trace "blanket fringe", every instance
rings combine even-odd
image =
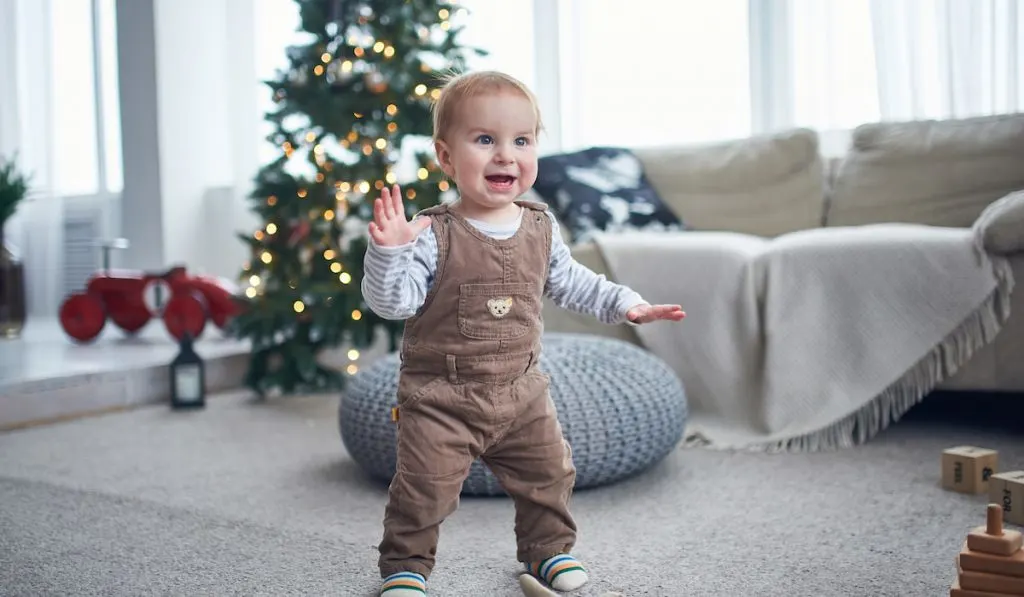
[[[939,383],[955,374],[973,355],[978,349],[993,341],[1010,315],[1010,299],[1015,283],[1010,265],[1006,259],[994,258],[993,268],[997,281],[996,288],[976,310],[963,321],[941,342],[901,377],[863,407],[823,429],[804,435],[767,443],[755,444],[732,450],[751,452],[814,452],[841,449],[864,443],[901,418],[908,410],[922,401]],[[684,439],[683,447],[716,448],[700,434],[693,434]]]

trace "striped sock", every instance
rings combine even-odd
[[[536,577],[542,580],[557,591],[573,591],[584,585],[588,580],[588,576],[582,564],[572,556],[568,554],[559,554],[534,563],[527,564],[527,570]]]
[[[426,582],[423,576],[417,573],[409,572],[400,572],[389,575],[383,580],[380,595],[382,597],[423,597],[426,593]]]

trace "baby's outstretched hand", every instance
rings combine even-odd
[[[431,221],[429,217],[421,217],[411,222],[407,221],[400,188],[396,183],[390,191],[387,187],[382,189],[381,196],[374,201],[374,218],[369,224],[369,233],[374,242],[382,246],[397,246],[406,244],[412,241],[425,229],[430,226]]]
[[[682,310],[680,305],[653,305],[643,304],[631,308],[627,313],[627,317],[631,322],[641,324],[661,320],[681,321],[687,315]]]

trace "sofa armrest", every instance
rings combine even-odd
[[[990,204],[979,216],[973,225],[973,229],[985,250],[999,254],[1007,255],[1015,253],[1024,252],[1024,189],[1009,194]]]

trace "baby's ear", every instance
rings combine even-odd
[[[434,147],[438,162],[443,172],[451,178],[453,175],[453,168],[452,168],[450,151],[446,143],[440,139],[434,142]]]

